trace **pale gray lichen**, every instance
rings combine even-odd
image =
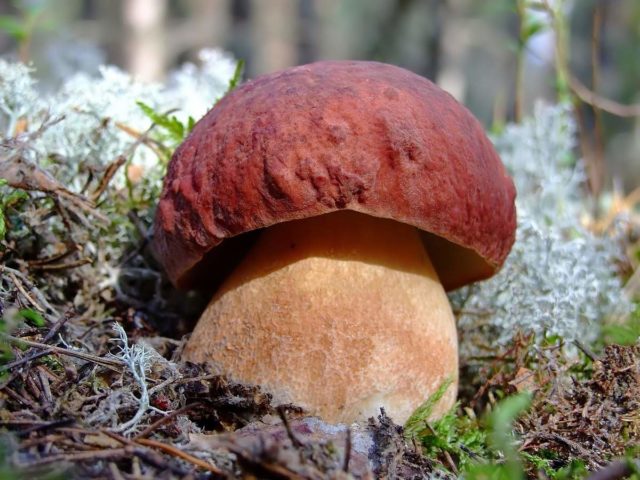
[[[33,245],[17,244],[16,250],[38,258],[55,257],[71,247],[76,253],[69,260],[89,259],[91,263],[64,270],[64,275],[48,274],[41,288],[53,303],[64,303],[64,293],[70,284],[75,292],[74,305],[80,308],[96,304],[97,299],[107,302],[120,297],[118,282],[123,276],[123,258],[128,250],[133,250],[149,228],[167,164],[170,146],[158,146],[163,140],[153,136],[158,130],[148,133],[153,122],[137,102],[142,102],[160,114],[178,108],[174,115],[198,118],[226,92],[234,70],[231,58],[220,52],[213,51],[203,54],[202,66],[189,65],[178,70],[168,85],[141,82],[116,67],[103,65],[96,76],[78,72],[66,80],[53,92],[38,91],[32,67],[0,59],[0,159],[23,158],[45,175],[50,176],[70,193],[95,205],[95,215],[109,220],[100,222],[85,212],[79,218],[56,194],[35,188],[27,193],[27,200],[11,211],[7,240],[11,242],[28,242]],[[94,196],[105,173],[123,159],[127,164],[118,168],[103,194]],[[0,196],[4,198],[13,193],[13,187],[0,185]],[[67,217],[56,213],[54,202],[58,202]],[[132,166],[137,170],[135,177],[126,174]],[[138,224],[130,220],[132,212],[137,216]],[[74,225],[84,218],[82,225]]]
[[[147,375],[152,366],[152,360],[160,356],[146,345],[140,344],[130,345],[128,339],[126,332],[120,324],[115,323],[113,328],[118,337],[118,353],[112,356],[124,364],[139,390],[139,397],[134,400],[137,405],[137,410],[135,414],[132,418],[116,427],[114,431],[123,432],[129,432],[135,429],[147,411],[151,408],[149,390],[147,384]]]
[[[532,116],[526,119],[520,124],[509,124],[502,134],[494,138],[495,145],[516,186],[518,211],[523,210],[537,221],[561,228],[581,227],[581,220],[585,212],[585,187],[586,177],[582,162],[575,158],[576,125],[568,106],[537,103]]]
[[[610,316],[625,312],[629,307],[629,302],[624,296],[615,264],[621,254],[614,238],[607,236],[597,237],[581,223],[586,215],[585,178],[581,164],[573,160],[575,124],[567,107],[540,105],[536,108],[533,116],[520,124],[508,126],[502,134],[495,138],[495,143],[507,168],[513,177],[518,193],[517,201],[518,223],[515,244],[501,271],[491,279],[460,290],[451,295],[452,304],[458,313],[463,355],[476,354],[483,350],[494,350],[496,345],[505,345],[517,330],[534,333],[540,338],[544,335],[560,335],[566,340],[578,339],[589,343],[597,338],[601,321]]]
[[[76,189],[82,188],[83,176],[90,169],[99,172],[121,155],[130,153],[129,161],[142,167],[149,173],[161,174],[153,169],[158,163],[157,156],[149,148],[130,149],[137,139],[131,132],[144,133],[152,123],[135,103],[140,100],[156,108],[160,107],[161,85],[136,81],[128,74],[113,66],[104,66],[99,69],[99,74],[96,78],[83,73],[71,76],[49,100],[49,112],[55,117],[63,117],[63,120],[44,132],[38,145],[43,159],[48,157],[57,178],[68,183]],[[125,181],[122,173],[117,180],[121,187]]]
[[[10,62],[0,58],[0,135],[5,138],[12,137],[16,129],[17,123],[20,119],[31,116],[36,112],[41,112],[42,106],[39,102],[39,97],[36,87],[36,82],[32,75],[33,68],[21,63]]]

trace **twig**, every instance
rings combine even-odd
[[[126,163],[126,159],[123,155],[119,155],[116,160],[109,164],[100,180],[99,184],[95,190],[91,193],[90,198],[93,202],[96,202],[105,190],[112,179],[120,167]]]
[[[36,359],[50,354],[54,350],[48,349],[38,352],[32,351],[28,353],[22,358],[2,366],[0,366],[0,372],[11,370],[26,363],[28,363]],[[51,340],[68,320],[69,318],[68,312],[66,313],[58,319],[53,325],[42,340],[43,345],[44,344]],[[13,381],[13,380],[19,372],[16,371],[8,378],[3,381],[0,385],[0,390]]]
[[[24,436],[34,432],[39,432],[44,430],[55,429],[59,427],[66,427],[75,423],[75,419],[70,418],[63,419],[54,421],[31,426],[32,427],[15,432],[19,436]]]
[[[95,219],[100,221],[105,224],[109,223],[108,217],[104,214],[96,209],[93,203],[81,195],[72,192],[65,187],[47,171],[38,166],[38,165],[20,154],[15,154],[0,161],[0,177],[6,179],[9,185],[15,188],[30,191],[38,191],[52,196],[58,199],[65,199],[78,209],[77,215],[83,212],[92,215]]]
[[[74,253],[79,250],[78,245],[70,241],[66,250],[60,253],[52,255],[48,257],[39,259],[32,260],[28,260],[27,263],[29,267],[34,267],[60,260]]]
[[[594,127],[595,153],[594,157],[595,161],[593,167],[594,170],[591,175],[591,180],[593,192],[597,199],[601,191],[603,180],[605,173],[605,166],[603,136],[602,111],[596,106],[593,107],[594,119]],[[595,3],[593,15],[592,37],[591,48],[591,60],[592,67],[591,71],[592,83],[591,87],[594,92],[598,91],[599,84],[600,58],[600,43],[602,19],[602,6],[600,1]],[[596,206],[599,203],[595,202]]]
[[[19,448],[23,450],[39,445],[62,441],[66,436],[60,433],[55,433],[42,436],[38,436],[31,438],[25,440],[20,443]]]
[[[135,440],[135,443],[150,447],[156,448],[164,452],[182,459],[218,475],[224,475],[224,472],[210,463],[193,456],[171,445],[166,444],[153,440],[143,438]]]
[[[159,469],[164,470],[168,469],[177,474],[183,477],[187,473],[183,469],[179,468],[164,460],[161,455],[154,451],[142,446],[141,442],[135,442],[114,432],[107,430],[102,430],[101,432],[126,446],[126,448],[131,449],[140,458]]]
[[[165,380],[159,384],[149,389],[148,392],[149,396],[155,395],[154,394],[158,391],[160,391],[169,385],[176,383],[177,384],[180,379],[178,376],[178,378],[172,377],[174,378],[169,378]]]
[[[43,294],[36,287],[32,285],[28,278],[20,271],[6,266],[7,265],[0,265],[0,273],[10,273],[21,279],[23,283],[29,287],[30,292],[35,295],[39,303],[45,307],[47,311],[53,312],[57,316],[59,315],[55,308],[48,302]]]
[[[109,367],[119,369],[124,365],[123,362],[117,360],[100,357],[94,355],[49,345],[14,337],[0,332],[0,336],[15,344],[23,344],[38,348],[50,349],[54,353],[70,356]]]
[[[119,122],[115,122],[115,126],[122,131],[126,133],[136,139],[136,143],[133,145],[143,144],[150,148],[158,157],[161,157],[162,153],[161,149],[165,148],[161,143],[151,138],[149,134],[155,126],[155,124],[148,129],[144,132],[140,132],[124,124]]]
[[[34,380],[29,371],[25,376],[25,384],[27,388],[28,388],[35,398],[41,398],[42,394],[41,390],[40,389]]]
[[[347,473],[349,472],[349,465],[351,457],[352,439],[352,435],[351,428],[347,428],[345,443],[345,455],[343,465],[343,471]]]
[[[44,402],[50,405],[54,402],[53,397],[50,388],[50,384],[48,378],[42,369],[37,369],[39,381],[41,388],[42,396]]]
[[[68,462],[76,462],[96,460],[107,460],[109,459],[116,460],[129,457],[134,453],[130,446],[124,448],[120,448],[97,450],[92,450],[80,452],[67,453],[49,456],[41,459],[29,462],[29,464],[24,466],[32,467],[46,465],[53,463]]]
[[[46,343],[53,339],[54,337],[59,331],[67,322],[71,316],[71,312],[68,310],[62,315],[58,319],[52,326],[43,338],[42,343]]]
[[[598,108],[611,114],[621,117],[631,117],[640,116],[640,104],[635,104],[625,105],[604,97],[594,92],[584,85],[576,76],[569,75],[569,84],[572,90],[580,100],[593,107]]]
[[[92,263],[93,259],[89,257],[84,257],[78,260],[67,262],[68,263],[50,264],[34,265],[33,268],[38,270],[47,271],[54,271],[63,270],[80,267],[81,266]]]
[[[178,385],[206,380],[212,380],[221,376],[218,374],[206,374],[199,376],[193,377],[189,377],[181,378],[174,380],[173,384]],[[153,392],[156,388],[155,386],[151,391]]]
[[[41,351],[32,353],[32,354],[19,359],[7,364],[0,366],[0,372],[8,371],[46,355],[53,353],[51,349]],[[0,389],[2,389],[1,385]]]
[[[137,440],[144,438],[148,436],[152,433],[159,427],[167,423],[173,419],[177,416],[182,414],[194,408],[198,407],[203,404],[199,402],[195,402],[195,403],[185,406],[179,409],[173,411],[158,420],[150,425],[134,438]]]
[[[556,67],[562,79],[566,81],[571,91],[583,102],[591,106],[620,117],[631,117],[640,116],[640,104],[632,104],[628,105],[617,102],[599,95],[595,92],[587,87],[576,77],[569,71],[568,64],[564,50],[565,48],[566,39],[559,38],[556,42]],[[557,14],[549,0],[542,0],[539,5],[549,14],[551,19],[555,25],[554,28],[559,37],[565,32],[559,29],[560,20]]]
[[[574,339],[573,341],[574,345],[586,355],[590,360],[594,362],[598,360],[598,358],[588,347],[578,340]]]
[[[290,424],[286,415],[286,408],[281,405],[277,407],[277,411],[283,423],[288,436],[292,443],[295,448],[302,448],[303,444],[295,435],[292,430]]]
[[[21,404],[29,406],[32,410],[36,408],[36,406],[34,402],[20,394],[12,389],[7,387],[2,387],[2,391],[8,395],[14,400]]]
[[[21,282],[16,276],[13,272],[7,272],[10,278],[18,290],[27,300],[35,309],[44,314],[45,312],[44,308],[39,305],[30,295],[25,289]]]
[[[238,461],[243,468],[247,470],[257,478],[269,478],[291,480],[304,480],[310,478],[307,476],[303,476],[292,471],[284,466],[273,463],[263,462],[253,457],[252,453],[238,447],[231,446],[229,449],[238,459]]]
[[[449,452],[445,449],[441,449],[447,462],[453,473],[457,476],[459,473],[458,469]],[[429,421],[425,419],[424,422],[426,426],[432,435],[437,438],[438,437],[437,433],[432,426]]]
[[[518,24],[518,34],[515,64],[514,97],[514,116],[516,123],[520,122],[523,114],[524,96],[524,39],[526,7],[525,1],[521,0],[516,0],[515,6]]]

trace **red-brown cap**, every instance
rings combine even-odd
[[[235,89],[209,111],[175,153],[169,166],[155,220],[154,249],[172,281],[179,286],[190,287],[206,268],[209,279],[216,273],[212,259],[226,263],[231,251],[240,248],[246,233],[278,223],[348,209],[409,224],[423,230],[431,258],[445,288],[450,289],[490,276],[502,265],[514,241],[516,222],[514,186],[478,120],[451,96],[426,79],[401,68],[376,62],[352,61],[325,61],[293,68],[257,78]]]

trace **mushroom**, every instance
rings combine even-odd
[[[327,60],[256,78],[231,92],[210,110],[175,153],[169,167],[155,220],[154,247],[170,278],[178,286],[216,289],[185,348],[183,359],[210,363],[216,371],[237,381],[259,384],[280,403],[294,403],[330,422],[350,422],[376,415],[382,406],[396,422],[402,422],[444,382],[453,382],[434,410],[434,417],[442,414],[456,401],[458,360],[455,320],[445,292],[496,273],[515,241],[515,188],[481,126],[468,110],[431,82],[402,68],[375,62]]]

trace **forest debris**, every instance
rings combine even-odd
[[[0,177],[6,180],[10,186],[24,190],[31,191],[37,191],[52,195],[59,198],[67,201],[73,206],[100,221],[106,223],[109,221],[105,214],[96,209],[94,204],[89,200],[78,194],[72,192],[59,183],[50,173],[42,169],[34,163],[20,155],[15,154],[0,159]],[[78,215],[77,209],[74,213]]]
[[[434,462],[423,455],[419,447],[407,444],[402,427],[395,424],[382,410],[377,420],[370,419],[368,428],[372,435],[372,449],[370,449],[370,461],[372,462],[375,478],[429,478],[436,468]],[[440,478],[454,480],[454,476],[439,472]]]
[[[242,468],[257,475],[276,475],[280,478],[340,478],[344,473],[345,458],[347,458],[346,448],[349,447],[348,473],[355,478],[373,478],[368,456],[369,450],[372,446],[372,434],[368,429],[355,426],[336,425],[328,424],[314,417],[288,419],[289,431],[282,421],[276,421],[274,417],[266,417],[263,422],[255,422],[235,432],[219,435],[191,434],[188,450],[209,452],[219,450],[231,452],[236,455]]]
[[[177,457],[215,474],[223,475],[224,472],[212,464],[204,461],[185,452],[174,446],[157,441],[143,438],[135,440],[135,443],[158,449]]]
[[[67,349],[55,346],[32,341],[22,338],[18,338],[4,334],[0,334],[5,339],[10,342],[18,344],[23,344],[29,346],[50,350],[51,352],[78,358],[84,360],[109,367],[119,369],[123,366],[122,362],[116,359],[105,358],[79,351]]]
[[[523,450],[530,452],[551,451],[568,464],[571,460],[579,459],[585,462],[590,469],[596,470],[604,466],[611,458],[624,455],[626,449],[640,445],[639,427],[640,423],[640,345],[627,347],[612,345],[605,348],[602,356],[593,365],[594,371],[591,378],[580,380],[574,379],[572,385],[562,385],[556,382],[554,388],[536,398],[530,412],[518,421],[519,429],[522,434]]]

